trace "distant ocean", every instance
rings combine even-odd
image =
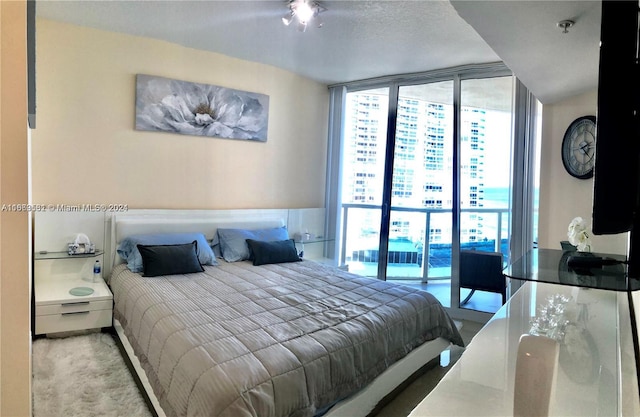
[[[489,208],[508,208],[510,203],[509,188],[507,187],[488,187],[483,189],[483,206]]]

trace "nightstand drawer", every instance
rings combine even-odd
[[[52,315],[64,313],[72,313],[76,312],[112,309],[113,304],[112,300],[100,300],[98,301],[88,301],[66,302],[56,304],[40,305],[36,305],[35,312],[37,318],[44,315]]]
[[[107,309],[91,311],[87,309],[74,311],[69,311],[58,314],[39,316],[36,317],[35,334],[53,333],[69,331],[90,329],[104,327],[110,327],[112,324],[112,308]]]

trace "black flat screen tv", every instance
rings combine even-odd
[[[638,59],[638,37],[639,1],[616,1],[602,0],[598,96],[597,103],[592,230],[594,234],[614,234],[629,232],[629,246],[627,250],[627,278],[626,283],[637,380],[640,381],[640,340],[638,328],[640,316],[635,305],[633,293],[640,289],[640,109],[640,77]]]
[[[616,234],[631,231],[640,244],[640,230],[634,226],[639,223],[640,179],[640,141],[639,106],[640,100],[638,54],[638,1],[606,1],[602,2],[601,36],[596,125],[596,141],[594,179],[592,231],[595,235]],[[633,261],[632,257],[640,257],[640,245],[634,252],[629,254],[629,262]],[[634,249],[633,241],[629,251]]]

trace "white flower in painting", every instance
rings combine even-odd
[[[187,134],[215,137],[266,141],[268,121],[268,96],[210,85],[186,82],[157,77],[138,75],[136,101],[136,129],[173,132]]]
[[[580,217],[576,217],[571,221],[569,225],[567,234],[569,241],[572,245],[576,246],[579,251],[583,251],[587,252],[591,251],[591,247],[590,238],[588,231],[587,225],[584,219]]]
[[[210,124],[214,122],[213,118],[208,114],[204,114],[198,113],[195,116],[195,123],[199,125],[206,125]]]

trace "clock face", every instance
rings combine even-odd
[[[584,116],[578,118],[572,122],[565,133],[562,144],[562,160],[565,168],[570,175],[580,179],[587,179],[593,177],[595,145],[595,138],[596,120],[594,116]]]

